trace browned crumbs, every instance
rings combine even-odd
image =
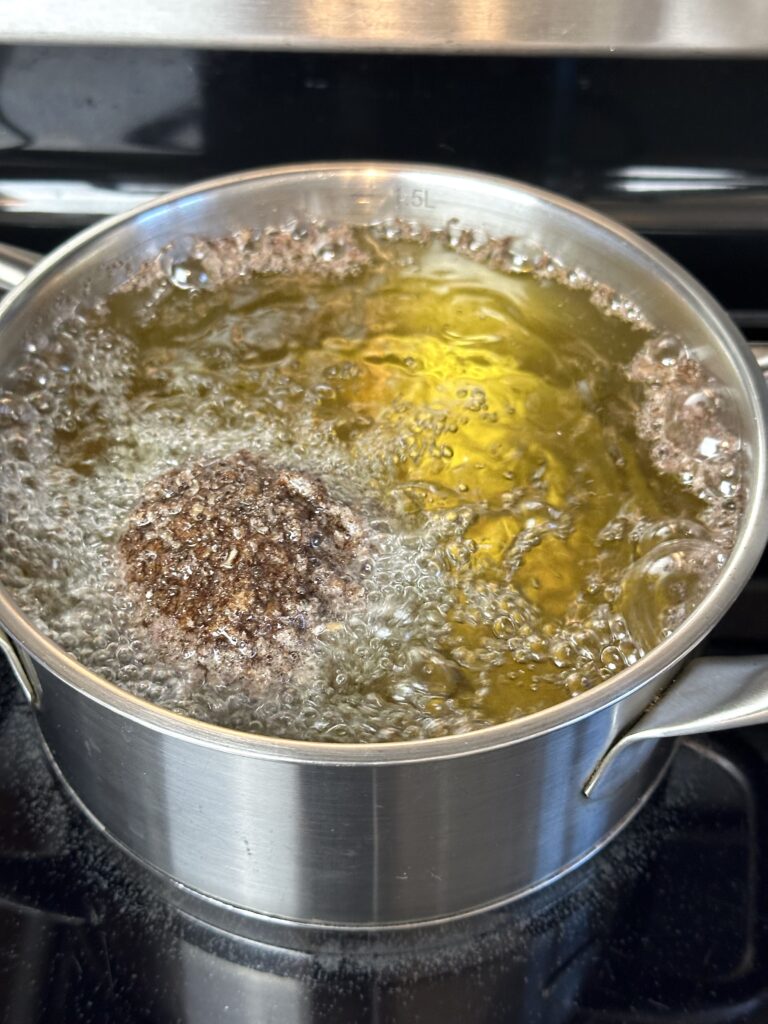
[[[131,514],[118,549],[139,617],[176,655],[235,666],[251,666],[274,676],[287,669],[306,645],[312,631],[361,597],[360,579],[368,552],[363,522],[348,506],[332,500],[321,481],[292,470],[273,467],[243,449],[231,455],[167,472],[151,482]]]

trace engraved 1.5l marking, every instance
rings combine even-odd
[[[435,205],[431,200],[430,195],[428,190],[424,188],[415,188],[411,189],[401,188],[397,188],[395,192],[396,205],[410,208],[431,209],[435,209]]]

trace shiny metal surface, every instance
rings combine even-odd
[[[0,0],[0,19],[3,42],[84,43],[247,49],[415,50],[440,53],[461,52],[640,54],[759,54],[768,51],[768,21],[762,0],[734,0],[726,5],[714,0],[667,0],[663,3],[638,4],[631,0],[616,0],[608,5],[594,1],[542,0],[534,5],[515,0],[477,0],[473,3],[447,4],[398,0],[327,0],[320,4],[305,0],[284,0],[279,5],[266,0],[223,0],[219,4],[190,5],[178,0],[167,0],[162,4],[139,0],[128,6],[85,0],[67,8],[47,0]]]
[[[592,185],[583,201],[592,208],[640,232],[699,231],[705,222],[712,231],[752,232],[768,210],[768,176],[719,168],[660,167],[651,165],[618,167],[605,175],[599,187]],[[0,223],[13,227],[42,225],[55,228],[77,227],[132,209],[139,203],[162,197],[169,186],[150,181],[106,181],[100,183],[86,180],[19,177],[0,179]],[[728,201],[722,202],[727,191]]]
[[[387,945],[395,935],[399,943],[409,942],[412,948],[424,947],[427,941],[434,942],[440,933],[458,926],[482,931],[489,912],[505,909],[524,898],[546,900],[543,890],[565,876],[576,874],[619,835],[652,798],[666,774],[677,748],[669,745],[666,757],[660,751],[654,759],[655,774],[640,797],[600,840],[581,857],[565,866],[554,875],[511,895],[466,911],[392,927],[377,925],[330,927],[322,922],[299,922],[253,913],[201,894],[154,870],[144,862],[140,862],[153,892],[183,913],[231,935],[277,947],[303,950],[321,947],[326,951],[336,945],[342,948],[350,936],[363,940],[372,952]],[[51,760],[54,771],[72,800],[93,824],[94,820]],[[130,853],[123,844],[117,843],[124,853]]]
[[[41,691],[35,672],[29,667],[24,665],[22,659],[4,630],[0,627],[0,650],[4,655],[22,691],[29,702],[34,707],[39,708],[41,699]]]
[[[160,197],[168,188],[150,183],[113,183],[101,185],[88,181],[22,178],[0,180],[0,223],[32,225],[43,223],[48,227],[79,225],[131,209],[141,202]]]
[[[0,248],[0,291],[12,289],[21,283],[40,259],[39,255],[18,247],[2,244]]]
[[[606,174],[601,191],[585,200],[605,214],[641,231],[700,231],[704,223],[710,230],[743,232],[754,231],[755,223],[762,219],[768,206],[768,180],[765,175],[716,166],[630,165],[615,167]]]
[[[764,375],[768,378],[768,344],[754,344],[752,348],[753,353]]]
[[[325,763],[238,756],[209,744],[194,744],[169,732],[155,733],[110,713],[43,670],[44,703],[39,722],[51,754],[70,786],[108,832],[139,857],[196,891],[274,919],[355,927],[373,927],[441,919],[490,906],[525,892],[579,864],[631,817],[667,762],[668,749],[658,744],[624,788],[609,801],[587,801],[564,777],[585,778],[594,766],[595,751],[606,743],[614,725],[612,708],[530,741],[466,756],[356,764]]]
[[[749,495],[740,536],[718,583],[680,629],[641,661],[589,693],[524,719],[461,736],[406,743],[362,745],[304,743],[240,734],[179,717],[126,694],[80,666],[33,628],[5,594],[0,594],[0,622],[36,662],[43,692],[39,723],[59,769],[92,815],[132,853],[196,892],[263,915],[303,922],[372,927],[447,917],[489,905],[537,885],[583,859],[611,834],[652,785],[667,754],[666,743],[647,743],[632,775],[603,800],[587,799],[581,789],[613,742],[636,720],[725,611],[753,571],[766,539],[766,392],[760,371],[728,318],[696,282],[653,247],[586,209],[540,191],[486,176],[427,167],[353,164],[287,168],[234,176],[186,190],[90,229],[49,255],[0,306],[0,366],[9,363],[28,332],[90,291],[99,294],[169,242],[182,249],[196,235],[221,235],[243,226],[256,228],[308,216],[359,223],[400,215],[440,227],[451,217],[495,235],[521,235],[615,288],[688,342],[735,394],[750,465]]]
[[[744,657],[735,658],[703,658],[692,661],[684,668],[668,691],[607,752],[584,788],[585,796],[599,800],[608,797],[628,781],[645,756],[643,749],[654,741],[768,723],[768,656]]]

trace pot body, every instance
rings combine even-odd
[[[322,764],[254,756],[250,752],[200,744],[120,717],[43,669],[40,726],[55,764],[85,806],[115,839],[145,862],[197,892],[250,911],[296,921],[353,926],[380,926],[447,917],[496,903],[531,888],[579,863],[597,849],[637,807],[666,762],[667,743],[648,748],[630,782],[603,800],[589,800],[580,791],[620,724],[612,707],[560,729],[489,751],[412,762]],[[630,719],[640,712],[628,706],[619,710]]]
[[[97,822],[137,858],[197,893],[254,913],[295,922],[377,927],[444,918],[488,906],[539,885],[589,856],[630,817],[659,776],[670,750],[665,740],[638,743],[627,776],[601,799],[587,798],[582,789],[612,742],[634,722],[727,608],[748,578],[759,556],[768,527],[759,511],[765,496],[766,414],[762,380],[732,325],[711,298],[676,265],[626,231],[564,200],[498,179],[438,169],[372,165],[328,166],[239,175],[184,192],[91,229],[47,258],[0,307],[0,375],[32,333],[84,295],[102,293],[167,245],[183,257],[196,237],[220,237],[244,227],[259,229],[309,217],[363,224],[400,215],[439,228],[452,218],[497,237],[520,236],[620,292],[701,356],[733,394],[748,457],[748,497],[742,530],[728,565],[711,593],[683,626],[648,656],[590,693],[525,719],[462,736],[410,743],[369,746],[299,743],[230,733],[152,707],[98,678],[54,646],[0,592],[0,621],[26,654],[44,740],[63,778]]]

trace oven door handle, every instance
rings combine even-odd
[[[21,249],[17,246],[10,246],[0,243],[0,292],[8,292],[23,282],[32,268],[38,264],[43,257],[38,253],[34,253],[27,249]]]
[[[768,344],[761,343],[751,345],[751,349],[764,375],[768,380]]]
[[[37,265],[42,258],[40,254],[16,246],[0,243],[0,293],[11,290],[23,282],[32,268]],[[28,701],[36,708],[40,707],[41,690],[33,670],[22,662],[22,657],[5,631],[0,627],[0,651],[7,661],[11,670]]]
[[[10,246],[0,243],[0,292],[8,292],[23,282],[32,268],[38,264],[43,257],[38,253],[34,253],[27,249],[21,249],[17,246]]]
[[[19,247],[0,243],[0,291],[8,291],[20,284],[26,277],[29,272],[41,259],[41,255]]]

